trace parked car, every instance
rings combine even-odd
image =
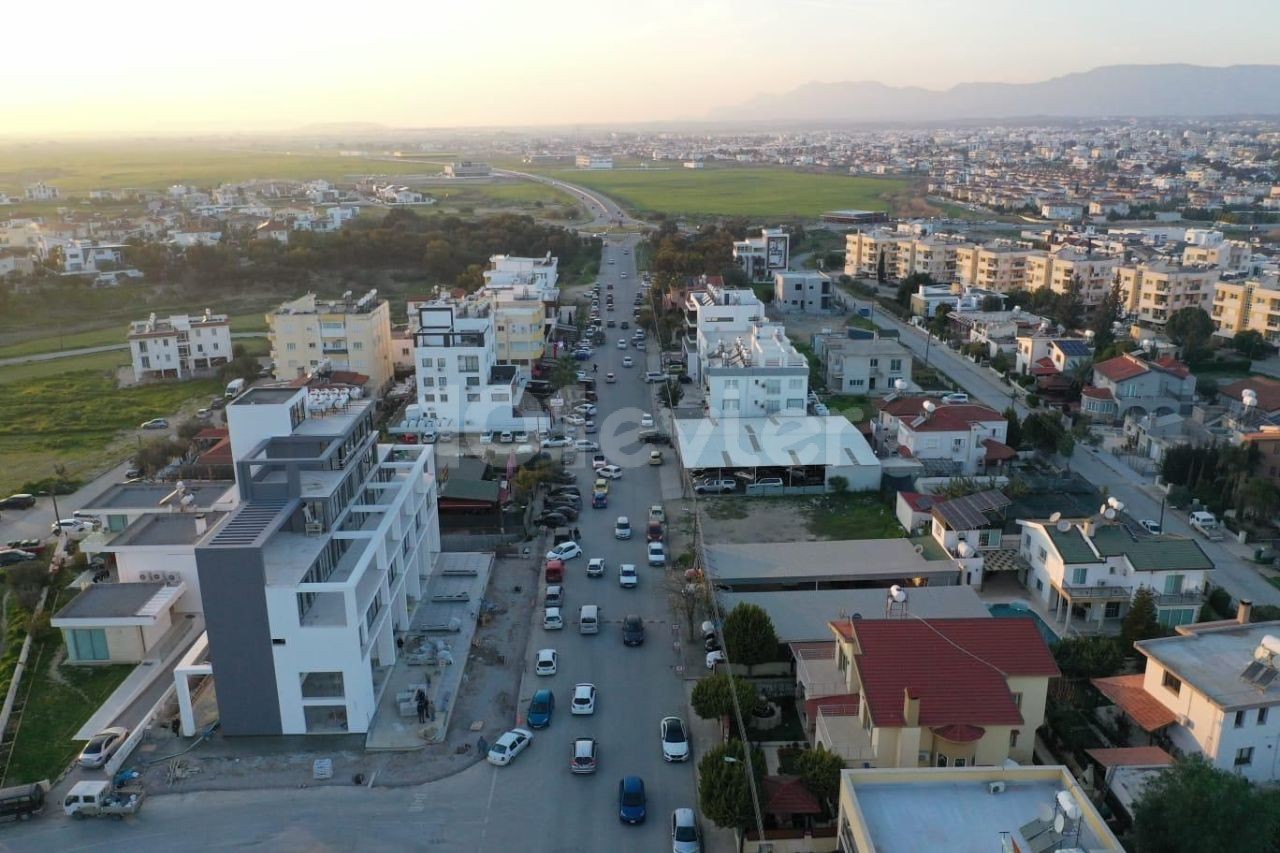
[[[529,727],[535,729],[548,727],[552,719],[555,703],[553,691],[544,688],[534,692],[527,709],[526,720]]]
[[[544,630],[559,630],[563,629],[563,620],[560,609],[555,607],[550,607],[544,609],[544,615],[543,624]]]
[[[535,519],[534,523],[539,526],[544,527],[555,527],[567,525],[571,520],[567,514],[557,511],[547,511]]]
[[[552,607],[561,608],[564,606],[564,590],[563,585],[557,584],[551,584],[546,589],[544,604],[548,608]]]
[[[646,530],[646,542],[661,542],[664,538],[664,531],[662,523],[657,521],[649,521]]]
[[[24,493],[19,493],[0,500],[0,509],[27,509],[36,506],[36,499],[33,495]]]
[[[572,743],[570,767],[571,771],[576,774],[593,774],[597,768],[597,760],[598,744],[595,738],[577,738]]]
[[[620,780],[618,790],[619,817],[622,822],[632,824],[642,823],[646,816],[646,798],[643,780],[637,776],[628,776]]]
[[[606,464],[596,470],[597,476],[613,480],[620,479],[623,474],[623,470],[620,466],[613,464]]]
[[[714,669],[717,664],[725,661],[725,657],[723,651],[719,650],[715,650],[706,653],[705,660],[705,665],[708,670]]]
[[[557,545],[548,552],[545,558],[548,560],[567,560],[575,558],[582,555],[582,549],[576,542],[568,541]]]
[[[606,457],[603,453],[595,453],[592,458],[592,468],[598,473],[599,470],[609,464]]]
[[[656,504],[650,506],[648,514],[650,521],[656,521],[661,523],[665,523],[665,509],[660,505]]]
[[[1137,523],[1150,533],[1155,534],[1162,534],[1162,525],[1157,521],[1150,519],[1142,519]]]
[[[666,561],[665,548],[662,542],[649,542],[647,545],[647,555],[648,565],[653,566],[665,566]]]
[[[619,328],[624,329],[629,329],[630,325],[629,321],[624,320],[619,322]]]
[[[955,392],[942,395],[940,399],[944,404],[965,404],[969,402],[969,396],[967,393]]]
[[[668,762],[682,762],[688,760],[690,752],[689,736],[682,720],[678,717],[669,716],[663,718],[660,723],[660,736],[663,759]]]
[[[645,637],[645,630],[643,621],[641,617],[637,615],[632,614],[624,616],[622,623],[622,639],[625,646],[635,646],[642,645]]]
[[[651,466],[660,466],[663,464],[664,460],[663,454],[661,450],[653,450],[649,452],[648,463]]]
[[[9,549],[0,551],[0,566],[7,566],[29,561],[36,559],[37,555],[29,551],[17,549]]]
[[[608,372],[606,375],[606,383],[613,384],[616,382],[616,375],[612,372]]]
[[[601,577],[605,573],[606,567],[605,559],[596,557],[590,559],[587,565],[586,573],[588,577]]]
[[[546,448],[565,447],[572,445],[572,440],[566,436],[553,434],[547,437],[542,440],[542,447]]]
[[[46,546],[43,540],[36,538],[27,538],[25,539],[12,540],[6,543],[6,548],[21,550],[38,555],[44,551]]]
[[[736,492],[737,485],[735,481],[731,479],[707,479],[695,483],[694,489],[697,494],[721,494]]]
[[[487,755],[488,762],[497,766],[506,766],[530,744],[533,737],[532,732],[522,728],[516,728],[506,732],[498,738],[491,747]]]
[[[599,446],[596,442],[586,439],[579,439],[574,442],[574,449],[580,452],[594,452],[599,450]]]
[[[666,374],[658,371],[647,371],[644,375],[644,381],[647,383],[658,383],[665,382],[666,378]]]
[[[680,808],[673,811],[671,826],[672,848],[673,853],[701,853],[700,835],[694,810],[690,808]]]
[[[65,518],[51,523],[50,533],[56,535],[65,533],[69,536],[82,536],[92,532],[93,526],[88,522],[80,519],[72,518]]]
[[[575,715],[589,715],[594,714],[596,705],[597,691],[593,683],[580,683],[575,685],[571,707],[571,713]]]
[[[640,425],[640,429],[651,429],[655,427],[653,415],[646,413],[641,416]]]
[[[165,419],[161,418],[157,418],[143,422],[139,428],[145,430],[169,429],[169,422]]]
[[[129,736],[129,729],[124,727],[112,727],[103,730],[91,738],[82,750],[78,759],[80,766],[88,768],[99,768],[105,765],[124,743]]]

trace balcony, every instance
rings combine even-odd
[[[1082,599],[1120,599],[1127,600],[1132,597],[1132,590],[1127,587],[1103,583],[1099,585],[1087,586],[1079,586],[1066,584],[1062,585],[1062,590],[1071,600]]]
[[[1157,606],[1164,607],[1189,606],[1199,606],[1204,602],[1205,598],[1202,590],[1195,590],[1176,593],[1157,593],[1155,597]]]
[[[819,708],[816,717],[814,738],[815,744],[824,746],[827,750],[838,754],[849,764],[860,762],[875,763],[876,755],[869,732],[863,727],[855,704],[847,707],[827,707]]]

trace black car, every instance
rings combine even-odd
[[[649,444],[672,446],[672,441],[671,436],[667,434],[655,431],[642,433],[640,437],[643,442]]]
[[[36,559],[36,555],[30,552],[15,549],[0,551],[0,566],[7,566],[30,561]]]
[[[619,328],[624,329],[629,329],[630,327],[629,321],[624,320],[619,322]]]
[[[561,516],[568,521],[573,521],[577,520],[579,513],[578,509],[571,504],[563,503],[549,504],[544,508],[544,515],[548,515],[552,514]]]
[[[0,500],[0,509],[27,509],[36,506],[36,499],[33,495],[27,494],[16,494]]]
[[[624,617],[622,624],[622,638],[625,646],[635,646],[642,645],[644,641],[645,632],[643,621],[638,615],[628,615]]]
[[[564,515],[557,512],[550,512],[542,514],[535,522],[538,526],[547,527],[558,527],[567,524],[570,520]]]

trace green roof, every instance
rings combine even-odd
[[[1078,527],[1074,525],[1067,531],[1059,531],[1055,525],[1046,523],[1045,528],[1064,563],[1097,563],[1108,557],[1125,556],[1137,571],[1151,571],[1189,569],[1214,569],[1213,563],[1195,540],[1174,536],[1158,536],[1137,538],[1124,527],[1117,525],[1102,525],[1093,533],[1092,542],[1100,557],[1095,554]]]
[[[494,503],[498,502],[500,485],[497,481],[468,479],[455,474],[440,485],[440,499],[446,499],[480,501]]]
[[[1067,531],[1060,531],[1053,523],[1045,522],[1045,528],[1064,563],[1086,563],[1101,562],[1087,543],[1078,527],[1073,524]]]

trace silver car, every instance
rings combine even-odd
[[[79,757],[80,765],[87,768],[101,768],[110,760],[124,743],[130,731],[124,727],[111,727],[104,730],[92,737],[82,750]]]
[[[700,835],[695,814],[691,808],[680,808],[673,811],[671,824],[672,846],[673,853],[701,853]]]

